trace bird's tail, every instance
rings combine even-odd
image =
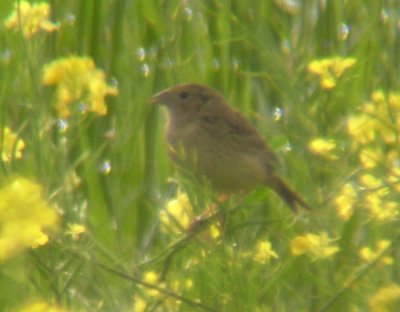
[[[299,207],[300,206],[306,209],[310,209],[310,207],[297,192],[292,189],[283,179],[276,175],[272,181],[272,182],[268,184],[287,205],[292,211],[297,212]]]

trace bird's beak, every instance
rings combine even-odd
[[[168,90],[165,90],[158,93],[150,98],[150,103],[153,104],[168,104],[169,94]]]

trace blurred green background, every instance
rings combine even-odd
[[[13,311],[33,300],[43,300],[71,311],[396,311],[400,304],[399,263],[379,264],[381,257],[398,258],[398,219],[375,221],[362,209],[366,188],[357,181],[361,173],[373,174],[392,202],[399,202],[398,190],[386,184],[388,172],[387,155],[394,152],[393,166],[398,167],[398,121],[395,106],[386,109],[391,117],[386,122],[396,137],[388,143],[375,132],[371,145],[382,157],[373,168],[360,164],[359,147],[347,129],[347,118],[361,113],[376,89],[387,95],[398,92],[400,80],[400,7],[398,1],[297,1],[293,0],[243,1],[140,1],[108,0],[48,1],[51,9],[49,20],[60,25],[55,32],[40,31],[28,39],[17,29],[8,29],[2,21],[0,29],[0,129],[11,128],[24,143],[22,158],[2,161],[0,183],[4,186],[17,176],[33,180],[42,186],[46,198],[61,214],[60,231],[52,234],[48,244],[0,261],[0,306],[2,311]],[[271,191],[261,188],[248,195],[228,214],[225,227],[217,238],[191,236],[190,232],[175,233],[161,229],[159,214],[177,196],[176,174],[166,155],[162,135],[166,112],[149,104],[149,98],[157,92],[180,82],[199,82],[217,89],[258,128],[282,161],[282,174],[314,209],[295,217]],[[106,97],[108,111],[105,116],[72,112],[70,117],[61,119],[55,111],[55,89],[41,84],[44,66],[52,61],[73,56],[89,56],[104,73],[108,83],[118,88],[118,95]],[[295,235],[326,232],[340,251],[327,259],[317,260],[291,254],[290,241]],[[308,69],[311,61],[335,58],[353,58],[357,62],[335,78],[335,86],[328,89],[321,86],[319,78]],[[347,182],[356,186],[355,213],[345,220],[338,218],[335,199]],[[390,247],[369,262],[359,257],[359,249],[381,240],[391,241]],[[260,264],[251,255],[261,240],[268,240],[279,257]],[[324,157],[310,150],[309,143],[317,137],[335,142],[334,157]],[[194,188],[185,186],[194,210],[192,217],[200,213],[211,200]],[[87,231],[76,241],[65,233],[71,223],[83,224]],[[13,0],[0,2],[0,20],[5,21],[15,8]],[[383,287],[392,287],[392,297],[372,301]],[[161,294],[142,281],[172,292]],[[71,188],[66,187],[75,174],[80,181]],[[156,272],[157,278],[152,280],[146,272]]]

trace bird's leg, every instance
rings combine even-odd
[[[222,193],[224,194],[220,194],[217,198],[217,203],[211,203],[201,214],[196,216],[192,219],[187,231],[191,232],[196,231],[200,226],[204,224],[204,222],[208,221],[213,218],[217,219],[217,223],[220,224],[224,224],[224,214],[218,209],[220,205],[221,204],[225,203],[230,198],[229,194]]]

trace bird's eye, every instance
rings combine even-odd
[[[180,98],[183,99],[187,99],[189,97],[189,93],[184,91],[185,92],[181,92],[180,94]]]

